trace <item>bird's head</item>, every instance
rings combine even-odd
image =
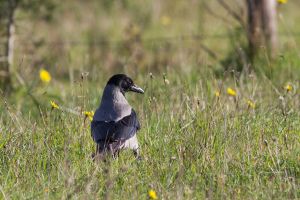
[[[107,83],[109,85],[113,85],[119,87],[123,95],[127,92],[131,91],[143,94],[145,92],[141,88],[134,84],[133,80],[131,78],[124,74],[116,74],[111,77]]]

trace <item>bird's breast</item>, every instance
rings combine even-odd
[[[94,116],[94,120],[99,121],[118,121],[124,117],[130,115],[131,113],[131,107],[128,103],[125,97],[120,91],[119,87],[118,87],[111,85],[107,85],[104,90],[100,105],[98,109],[96,111]]]
[[[95,113],[94,118],[95,121],[108,121],[106,122],[113,121],[118,121],[126,116],[130,115],[131,113],[131,106],[127,104],[119,104],[113,103],[115,104],[109,103],[102,103]]]

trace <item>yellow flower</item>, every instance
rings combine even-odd
[[[276,1],[280,4],[285,4],[289,1],[287,0],[278,0]]]
[[[256,107],[254,102],[250,100],[248,100],[247,103],[249,108],[251,108],[255,109],[255,107]]]
[[[50,74],[47,70],[43,69],[41,69],[39,73],[40,78],[42,82],[47,83],[49,83],[51,79],[51,75]]]
[[[160,20],[162,25],[167,26],[171,23],[171,18],[169,16],[163,15],[165,16],[162,16]]]
[[[220,91],[215,91],[215,95],[216,97],[220,97]]]
[[[50,101],[50,102],[52,109],[59,109],[59,107],[54,101]]]
[[[92,111],[86,111],[84,112],[85,118],[88,118],[92,121],[93,120],[94,112]]]
[[[292,91],[293,87],[289,84],[288,84],[283,88],[285,88],[287,92],[288,92]]]
[[[149,198],[152,199],[158,199],[156,192],[152,189],[148,191]]]
[[[236,91],[233,89],[229,87],[227,89],[227,94],[231,96],[236,96]]]

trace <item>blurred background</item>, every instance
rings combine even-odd
[[[300,0],[75,0],[0,0],[0,199],[150,199],[149,191],[158,193],[151,199],[299,199],[300,195],[300,120],[300,45]],[[115,73],[126,73],[145,91],[144,95],[129,94],[125,96],[137,113],[142,127],[138,136],[143,162],[136,162],[130,151],[125,152],[117,159],[102,163],[92,162],[91,155],[96,150],[90,134],[90,121],[93,117],[93,113],[99,104],[103,89],[110,76]]]
[[[136,78],[137,74],[164,73],[174,70],[178,73],[189,73],[202,69],[207,69],[220,78],[227,70],[235,70],[239,72],[251,69],[264,69],[271,59],[277,61],[285,57],[291,56],[297,60],[299,55],[300,27],[297,23],[300,19],[299,7],[300,2],[295,0],[267,0],[263,1],[249,0],[242,1],[238,0],[218,0],[206,1],[202,0],[174,1],[147,0],[143,1],[115,0],[93,0],[85,1],[75,0],[63,2],[56,0],[0,0],[1,16],[0,43],[1,91],[17,91],[25,85],[31,85],[38,80],[39,69],[44,69],[51,73],[53,82],[74,81],[87,71],[90,80],[99,80],[113,73],[127,73]],[[275,44],[269,48],[265,41],[270,39],[270,30],[274,32]],[[270,18],[263,7],[262,16],[259,15],[260,7],[269,6],[268,2],[272,3]],[[277,27],[269,30],[265,19],[272,18]],[[258,37],[260,28],[265,35],[261,40],[264,42],[256,42],[250,37]]]

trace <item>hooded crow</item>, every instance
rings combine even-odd
[[[110,78],[104,90],[99,108],[95,112],[93,119],[91,123],[91,131],[93,139],[97,145],[96,154],[102,156],[106,152],[112,153],[113,157],[117,155],[121,149],[127,148],[132,149],[136,157],[138,157],[138,147],[139,149],[138,141],[136,135],[137,132],[140,128],[140,124],[138,120],[137,115],[133,108],[130,106],[125,97],[125,93],[130,91],[139,93],[143,94],[144,92],[142,89],[134,84],[131,78],[123,74],[116,74]]]

